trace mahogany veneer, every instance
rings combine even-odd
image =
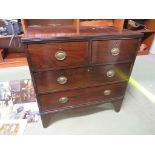
[[[127,63],[125,64],[108,65],[100,66],[96,66],[82,67],[74,69],[67,69],[50,71],[42,72],[37,72],[33,74],[36,82],[37,88],[37,90],[39,94],[49,92],[55,92],[60,91],[69,90],[77,88],[83,88],[95,86],[103,85],[106,83],[125,81],[128,80],[130,72],[131,67],[131,63]],[[60,85],[57,81],[58,78],[62,76],[64,76],[68,79],[67,80],[66,84]],[[111,70],[113,70],[115,71],[115,75],[112,77],[107,77],[107,72]],[[121,72],[123,72],[125,76],[122,77],[120,73]],[[83,77],[83,78],[80,77],[84,76]]]
[[[126,82],[124,83],[122,83],[110,85],[101,86],[82,89],[76,89],[72,91],[66,91],[57,93],[53,93],[39,96],[40,103],[40,107],[41,111],[46,112],[44,111],[49,111],[51,112],[64,109],[77,107],[87,105],[95,104],[98,102],[106,101],[109,99],[120,98],[124,96],[126,86]],[[69,100],[67,104],[61,104],[60,105],[59,100],[62,96],[66,96],[70,99]],[[111,91],[111,95],[104,95],[104,91],[110,89]]]
[[[80,27],[78,31],[73,27],[69,26],[55,26],[51,27],[28,27],[25,35],[22,39],[23,43],[27,45],[26,53],[29,65],[34,86],[39,107],[43,125],[45,128],[49,125],[51,118],[54,113],[63,111],[69,109],[74,109],[81,108],[104,103],[111,102],[114,106],[115,111],[119,111],[122,103],[127,85],[134,63],[137,52],[139,48],[140,42],[143,35],[138,32],[123,30],[121,31],[113,27]]]

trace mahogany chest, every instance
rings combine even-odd
[[[112,103],[116,112],[120,110],[123,100],[128,82],[134,63],[141,40],[142,34],[140,33],[124,30],[120,31],[112,27],[80,27],[78,34],[73,27],[65,26],[63,27],[37,27],[28,28],[26,33],[22,40],[27,48],[26,53],[35,90],[42,121],[44,127],[48,127],[53,114],[59,112],[70,109],[82,108],[110,102]]]

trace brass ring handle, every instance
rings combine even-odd
[[[109,89],[108,89],[104,91],[104,95],[107,96],[111,94],[111,90]]]
[[[114,57],[115,56],[119,55],[120,51],[119,48],[113,48],[111,49],[111,53]]]
[[[60,84],[64,84],[67,83],[67,79],[68,81],[67,77],[63,76],[61,76],[57,78],[57,82]]]
[[[68,97],[60,97],[58,101],[59,101],[60,104],[63,104],[68,102],[69,101]]]
[[[115,75],[115,71],[113,70],[109,70],[107,73],[107,77],[113,77]]]
[[[67,56],[66,52],[61,50],[57,51],[55,54],[55,58],[60,61],[64,60]]]

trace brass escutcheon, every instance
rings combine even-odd
[[[69,98],[68,100],[68,97],[60,97],[59,99],[59,103],[63,104],[68,102]]]
[[[59,84],[63,84],[67,83],[67,77],[63,76],[61,76],[57,78],[57,81]]]
[[[104,93],[104,95],[107,96],[111,94],[111,90],[107,89],[109,90],[105,90]]]
[[[113,70],[109,70],[107,73],[107,77],[113,77],[115,75],[115,71]]]
[[[57,51],[55,54],[55,58],[60,61],[64,60],[67,56],[66,52],[61,50]]]
[[[119,48],[113,48],[111,49],[111,53],[114,57],[115,56],[119,55],[120,51]]]

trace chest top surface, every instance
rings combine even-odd
[[[34,43],[50,41],[56,41],[74,40],[78,40],[103,39],[116,39],[123,38],[121,39],[132,38],[140,38],[144,35],[141,33],[128,30],[118,30],[117,28],[111,27],[93,27],[89,26],[85,27],[80,27],[78,33],[75,28],[70,26],[64,26],[58,27],[60,26],[55,27],[45,26],[38,27],[32,26],[34,27],[28,27],[28,28],[23,38],[22,39],[23,43],[30,43],[34,42]]]

